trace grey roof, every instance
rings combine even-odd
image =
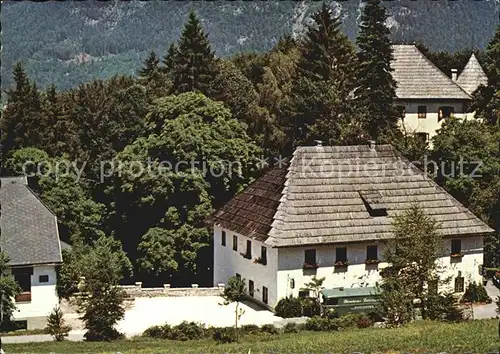
[[[61,247],[58,232],[57,219],[50,211],[37,197],[27,185],[26,177],[2,177],[0,191],[1,213],[0,221],[1,229],[0,246],[10,259],[9,265],[15,266],[58,263],[62,262]]]
[[[278,247],[371,241],[392,238],[392,218],[417,202],[420,206],[439,223],[439,231],[444,236],[467,236],[495,232],[485,224],[432,180],[394,150],[391,145],[378,145],[373,150],[368,146],[301,147],[296,150],[284,179],[274,178],[267,173],[262,178],[267,181],[273,181],[271,197],[273,202],[265,208],[266,217],[258,224],[241,222],[236,216],[245,214],[245,220],[257,220],[262,204],[258,199],[263,191],[255,189],[252,185],[216,213],[213,222],[253,238],[258,225],[259,239],[270,245]],[[371,216],[363,200],[362,195],[378,208],[386,208],[387,216]],[[264,230],[269,230],[266,237],[262,237]],[[276,208],[273,217],[270,207]],[[247,203],[239,202],[243,197]],[[260,177],[254,184],[260,184]]]
[[[481,85],[487,85],[488,79],[483,69],[477,59],[473,52],[468,62],[458,78],[456,82],[461,87],[467,92],[471,94]]]
[[[470,100],[471,96],[439,69],[427,58],[423,54],[415,45],[393,45],[394,53],[394,59],[391,64],[393,70],[393,77],[397,83],[396,96],[400,99],[451,99]]]

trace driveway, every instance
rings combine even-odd
[[[207,326],[222,327],[230,326],[234,325],[235,317],[235,303],[226,306],[222,304],[224,300],[220,297],[216,296],[200,296],[196,297],[167,297],[145,298],[136,298],[133,306],[127,311],[123,320],[118,323],[118,330],[124,332],[128,336],[140,334],[149,327],[155,325],[161,325],[167,323],[171,325],[176,325],[184,321],[192,321],[202,323]],[[270,311],[263,309],[252,303],[248,302],[240,305],[244,312],[239,322],[240,325],[251,324],[260,325],[278,322],[283,319],[276,316]]]
[[[500,296],[500,290],[493,284],[490,279],[485,287],[489,296],[490,296],[493,301],[492,303],[483,305],[474,305],[473,309],[474,313],[474,319],[483,319],[496,318],[498,314],[496,312],[497,307],[496,302],[497,297]]]

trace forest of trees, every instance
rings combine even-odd
[[[2,175],[22,175],[25,161],[45,162],[30,182],[31,187],[59,218],[61,239],[73,245],[72,252],[66,252],[61,279],[78,280],[81,273],[75,265],[89,245],[111,238],[120,243],[132,263],[133,275],[128,272],[125,277],[151,284],[187,285],[193,283],[211,285],[211,226],[207,221],[211,213],[258,176],[260,157],[290,156],[296,146],[312,144],[318,138],[326,145],[363,144],[373,139],[381,143],[391,143],[412,160],[426,154],[446,163],[463,159],[483,161],[482,179],[436,177],[439,184],[496,230],[500,230],[500,27],[480,58],[490,79],[488,85],[475,92],[473,108],[477,111],[477,119],[468,121],[448,120],[434,139],[434,149],[419,145],[412,135],[403,135],[398,128],[398,115],[394,108],[395,84],[390,73],[391,45],[385,24],[386,10],[375,0],[366,4],[356,43],[352,43],[340,30],[341,22],[325,4],[313,17],[313,21],[300,41],[284,36],[271,51],[263,53],[242,53],[227,59],[217,58],[199,18],[192,12],[178,40],[158,56],[153,50],[145,60],[138,77],[123,76],[89,82],[61,92],[54,85],[43,91],[28,76],[21,62],[13,68],[13,85],[7,92],[7,103],[2,112]],[[422,48],[443,69],[465,64],[465,54],[434,53]],[[163,161],[182,167],[158,173],[137,173],[135,162],[142,162],[153,171],[161,171]],[[487,263],[494,266],[498,248],[497,238],[493,237],[487,242]],[[240,169],[230,169],[219,162],[239,162]],[[108,170],[119,165],[126,166],[118,173]],[[76,290],[62,286],[59,290],[66,294]],[[182,165],[182,161],[196,162],[192,165]],[[219,173],[205,173],[207,168]]]

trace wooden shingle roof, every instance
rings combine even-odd
[[[216,213],[214,219],[215,224],[277,247],[369,241],[392,238],[392,223],[394,216],[416,203],[439,222],[441,235],[446,236],[463,236],[489,233],[493,231],[426,175],[401,156],[389,145],[380,145],[372,149],[368,146],[301,147],[296,150],[285,175],[283,170],[270,170]],[[371,216],[363,200],[362,195],[375,205],[386,209],[387,216]]]
[[[468,62],[458,78],[456,82],[468,93],[471,94],[481,85],[487,85],[488,79],[483,69],[477,59],[473,52]]]
[[[393,70],[393,77],[397,83],[396,96],[400,99],[448,99],[471,100],[471,96],[439,69],[427,58],[423,54],[415,45],[393,45],[394,53],[394,60],[390,63]]]
[[[57,219],[51,212],[37,197],[27,185],[26,177],[2,177],[0,191],[1,213],[0,222],[2,234],[0,240],[1,249],[7,254],[10,260],[8,265],[19,266],[43,264],[56,264],[62,262],[61,247],[58,232]]]

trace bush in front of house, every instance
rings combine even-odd
[[[229,343],[236,342],[237,338],[236,331],[234,327],[224,327],[220,328],[213,328],[213,333],[212,337],[216,342],[220,344],[225,343]]]
[[[286,333],[299,333],[302,329],[301,325],[296,324],[298,323],[292,322],[288,322],[283,328],[283,332]]]
[[[275,312],[277,316],[284,318],[288,318],[299,317],[302,315],[302,301],[298,298],[291,297],[287,297],[280,300],[277,304],[275,308]]]
[[[370,317],[363,313],[357,313],[353,314],[347,314],[336,319],[336,323],[338,324],[339,329],[362,328],[367,328],[372,326],[373,322]]]
[[[338,319],[332,319],[325,317],[318,316],[314,316],[307,320],[307,321],[305,325],[305,328],[310,331],[334,331],[338,330],[339,326],[337,320]]]
[[[449,322],[461,322],[464,318],[464,314],[462,309],[458,307],[455,299],[452,294],[447,294],[445,295],[437,295],[431,296],[426,299],[426,311],[423,317],[428,319]]]
[[[279,333],[279,331],[274,325],[270,324],[264,324],[260,329],[262,333],[266,333],[268,334],[275,335]]]
[[[311,298],[302,298],[304,299],[299,299],[301,300],[302,310],[302,315],[305,316],[310,317],[319,316],[321,313],[321,309],[318,305],[316,300]]]
[[[488,295],[485,287],[480,283],[471,282],[469,283],[465,292],[461,300],[461,302],[484,303],[491,303],[492,299]]]
[[[64,319],[62,311],[57,305],[52,311],[47,318],[47,325],[46,329],[47,333],[53,336],[56,341],[62,341],[68,336],[70,329],[71,331],[71,326],[66,325]]]
[[[252,324],[247,324],[249,325],[244,325],[240,327],[240,333],[247,334],[257,334],[261,332],[261,328],[259,326]]]
[[[194,322],[182,321],[179,325],[172,327],[172,328],[168,337],[169,339],[182,341],[203,339],[205,336],[206,328],[204,325]]]
[[[167,324],[163,324],[165,325],[159,326],[155,325],[148,328],[143,332],[142,336],[151,338],[162,339],[169,339],[172,327]]]

